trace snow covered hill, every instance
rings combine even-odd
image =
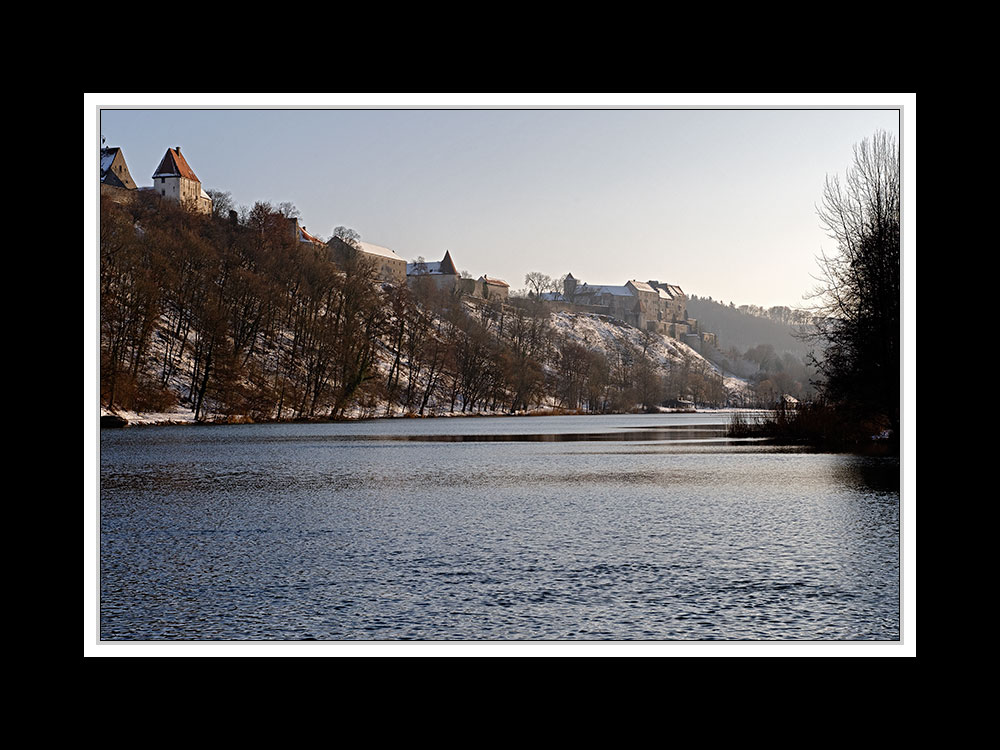
[[[720,377],[727,392],[735,395],[745,390],[748,386],[745,380],[722,372],[718,366],[708,360],[689,346],[675,339],[658,334],[646,332],[604,315],[557,312],[551,315],[551,324],[560,336],[608,356],[625,349],[642,351],[664,375],[677,368],[687,367],[712,372]]]
[[[602,356],[610,363],[634,362],[643,357],[663,384],[662,393],[672,401],[703,403],[707,400],[719,406],[739,401],[739,394],[749,386],[745,381],[725,373],[686,344],[660,334],[645,332],[605,315],[559,311],[548,315],[553,350],[551,356],[542,366],[550,385],[534,405],[536,410],[557,409],[566,407],[558,392],[558,360],[560,348],[570,342]],[[177,424],[194,423],[194,413],[188,405],[192,362],[184,356],[181,367],[171,378],[171,388],[177,395],[178,405],[171,410],[152,413],[114,411],[131,424]],[[373,394],[349,412],[351,417],[402,416],[413,412]],[[452,416],[462,413],[446,395],[443,385],[428,402],[425,416]],[[375,366],[377,372],[373,381],[384,381],[388,378],[395,352],[383,341]],[[162,328],[154,336],[156,343],[151,353],[151,363],[162,358],[161,348],[170,337]],[[485,405],[477,405],[474,413],[510,413],[501,410],[492,412]],[[639,404],[619,401],[617,408],[627,410],[638,408]],[[222,418],[209,406],[205,419],[211,421]],[[707,380],[725,391],[708,394]],[[405,361],[398,389],[406,389]],[[471,315],[478,315],[476,306],[469,302],[468,310]],[[225,421],[241,421],[230,414]]]

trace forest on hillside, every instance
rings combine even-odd
[[[102,406],[110,411],[165,412],[179,405],[193,411],[196,421],[272,421],[447,413],[510,413],[544,407],[593,412],[624,412],[693,400],[702,405],[723,406],[732,401],[720,375],[695,355],[666,368],[651,361],[644,348],[625,339],[598,351],[557,333],[543,304],[528,298],[477,304],[437,291],[432,284],[397,287],[378,283],[374,268],[358,253],[334,265],[324,249],[294,240],[286,209],[261,202],[228,215],[199,216],[143,190],[121,205],[102,196],[100,212],[100,381]]]
[[[728,372],[747,380],[756,404],[775,403],[782,395],[789,395],[800,401],[810,401],[817,396],[816,382],[818,374],[811,355],[817,343],[808,336],[814,325],[808,313],[786,307],[765,308],[754,305],[723,304],[710,298],[693,295],[688,300],[688,315],[698,321],[699,329],[716,333],[719,350],[724,357],[718,363]]]
[[[783,306],[766,308],[752,304],[736,305],[732,302],[727,303],[692,294],[688,301],[688,314],[698,321],[702,330],[710,331],[716,334],[719,348],[724,352],[734,349],[742,351],[761,345],[770,345],[780,355],[789,353],[804,361],[816,345],[805,336],[812,327],[812,319],[808,312]]]

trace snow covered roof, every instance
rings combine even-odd
[[[434,262],[413,262],[407,264],[407,275],[458,275],[458,272],[450,256],[450,251],[446,251],[444,258],[440,261]]]
[[[662,283],[658,281],[652,281],[648,283],[658,291],[660,299],[673,299],[680,296],[683,296],[684,294],[680,287],[676,285],[671,285],[666,283]]]
[[[652,286],[651,286],[645,282],[634,280],[630,280],[630,284],[638,290],[644,292],[651,293],[655,293],[655,291]]]
[[[613,296],[627,296],[631,297],[635,296],[630,289],[626,286],[594,285],[585,284],[577,289],[576,294],[612,295]]]
[[[358,243],[359,248],[364,252],[370,254],[402,261],[403,259],[390,249],[371,243],[360,241]]]
[[[101,158],[100,167],[102,178],[102,180],[111,167],[115,157],[119,151],[119,147],[101,148]]]
[[[493,278],[484,275],[480,277],[480,280],[485,281],[487,284],[499,286],[509,287],[509,284],[501,279]]]
[[[181,154],[179,146],[173,149],[168,148],[164,156],[152,177],[183,177],[200,182],[200,181]]]
[[[123,152],[117,147],[101,148],[101,167],[100,180],[101,184],[120,188],[135,189],[136,185],[132,179],[126,164]]]
[[[441,262],[415,262],[407,263],[407,275],[442,275],[441,266]]]

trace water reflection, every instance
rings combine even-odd
[[[666,425],[662,426],[644,426],[637,430],[589,432],[526,433],[480,432],[467,434],[459,433],[415,434],[350,434],[331,436],[325,439],[348,441],[456,442],[627,442],[726,439],[728,428],[724,425]]]
[[[836,480],[861,491],[884,493],[897,493],[901,485],[901,465],[898,457],[872,456],[853,456],[848,459],[838,463],[834,471]]]
[[[891,462],[725,440],[723,419],[713,424],[638,415],[633,419],[476,420],[340,425],[275,425],[127,430],[101,434],[101,638],[130,640],[415,639],[897,640],[899,636],[899,512]]]

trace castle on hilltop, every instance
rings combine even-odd
[[[623,285],[591,285],[577,279],[570,273],[564,278],[562,292],[549,292],[540,294],[539,299],[554,309],[605,315],[646,331],[654,332],[680,340],[700,351],[717,345],[715,334],[700,331],[697,320],[688,317],[687,305],[688,297],[680,287],[655,280],[642,281],[630,280]]]
[[[189,209],[201,213],[210,214],[212,210],[212,199],[203,188],[199,179],[181,153],[181,148],[178,146],[174,148],[168,148],[152,176],[153,183],[151,187],[137,187],[129,172],[122,150],[117,147],[101,148],[100,181],[101,195],[106,195],[117,201],[127,201],[131,190],[153,190],[162,196],[179,202]]]
[[[449,250],[440,261],[427,261],[421,257],[409,263],[389,248],[358,240],[350,244],[335,236],[328,243],[331,259],[338,261],[348,252],[359,252],[372,263],[375,271],[381,281],[398,286],[405,284],[411,289],[422,286],[431,287],[440,292],[494,302],[509,299],[509,285],[504,280],[484,275],[474,279],[459,272]]]
[[[212,200],[202,186],[200,181],[181,153],[181,148],[178,146],[172,149],[168,148],[152,177],[154,183],[153,188],[163,196],[177,201],[196,212],[210,214],[212,210]]]
[[[623,285],[592,285],[577,279],[570,273],[564,278],[562,292],[544,292],[537,298],[552,309],[604,315],[645,331],[654,332],[677,339],[704,353],[717,347],[716,334],[700,331],[697,320],[689,319],[687,312],[687,296],[680,287],[655,280],[629,280]],[[395,286],[423,287],[432,286],[439,291],[493,303],[508,300],[510,286],[503,280],[483,275],[476,279],[464,272],[460,274],[448,250],[440,261],[429,261],[419,258],[409,263],[392,249],[357,239],[346,241],[336,236],[326,242],[309,234],[296,218],[289,218],[291,229],[296,239],[326,253],[331,261],[342,262],[347,253],[359,253],[370,262],[380,281]],[[129,172],[122,150],[116,147],[101,149],[100,176],[101,195],[120,202],[126,201],[134,190],[153,190],[164,198],[177,201],[193,212],[212,214],[213,201],[177,146],[168,149],[153,173],[151,187],[137,187]]]

